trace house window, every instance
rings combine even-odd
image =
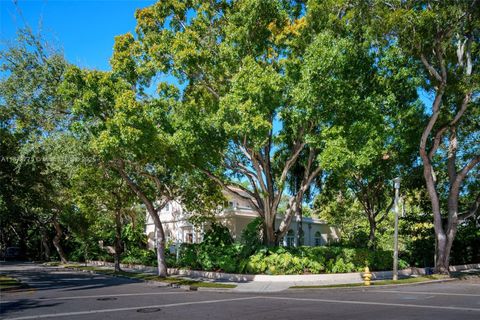
[[[293,230],[289,230],[286,236],[286,246],[293,247],[295,244],[295,238]]]
[[[170,205],[168,202],[165,206],[165,211],[168,211],[166,212],[170,211]]]
[[[314,240],[315,246],[321,246],[322,244],[322,237],[320,232],[318,231],[317,231],[314,236]]]
[[[186,243],[193,243],[193,233],[187,233],[186,236]]]

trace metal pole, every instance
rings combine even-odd
[[[395,194],[394,205],[395,216],[394,233],[394,245],[393,266],[393,281],[398,280],[398,225],[399,203],[399,196],[400,182],[400,178],[395,178],[394,181]]]

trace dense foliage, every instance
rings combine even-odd
[[[276,247],[272,248],[264,247],[259,249],[250,256],[245,257],[242,253],[246,250],[245,246],[239,244],[217,247],[213,247],[203,244],[191,244],[182,246],[180,260],[175,264],[179,267],[202,270],[258,274],[293,274],[316,273],[337,273],[363,271],[366,265],[372,270],[390,270],[392,263],[392,251],[374,251],[364,248],[349,248],[333,246],[321,247]],[[401,259],[399,265],[402,269],[408,266],[407,262]]]
[[[374,271],[391,267],[393,178],[402,177],[401,192],[400,250],[410,265],[432,265],[435,254],[437,272],[448,272],[449,263],[479,262],[478,210],[480,206],[480,106],[478,61],[480,32],[479,1],[358,1],[234,0],[190,1],[164,0],[135,11],[136,31],[115,37],[110,70],[102,71],[74,66],[29,28],[20,31],[17,42],[0,50],[0,249],[18,245],[31,259],[62,260],[114,259],[118,270],[120,262],[157,264],[159,276],[167,275],[167,265],[232,272],[270,273],[339,272],[356,271],[368,264]],[[204,235],[203,243],[183,246],[178,259],[167,249],[167,238],[160,213],[171,200],[182,204],[194,224],[212,220],[225,201],[224,194],[241,198],[259,217],[244,230],[239,243],[234,243],[226,227],[214,224]],[[342,239],[337,247],[313,248],[278,248],[293,219],[300,221],[305,214],[324,219],[341,230]],[[156,252],[147,250],[143,228],[146,211],[156,227]]]

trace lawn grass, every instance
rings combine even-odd
[[[469,279],[480,278],[480,270],[468,270],[466,271],[459,271],[451,272],[451,276],[458,279],[463,280]]]
[[[435,280],[440,280],[449,279],[449,276],[439,275],[426,275],[428,276],[423,276],[406,278],[397,280],[384,280],[372,281],[370,286],[389,285],[405,284],[414,283],[418,283]],[[324,285],[300,286],[293,286],[289,289],[298,289],[321,288],[338,288],[361,287],[368,287],[361,283],[352,283],[348,284]]]
[[[43,265],[50,266],[60,266],[62,265],[61,262],[57,261],[53,261],[51,262],[47,262],[43,263]]]
[[[84,266],[77,264],[68,264],[63,266],[66,268],[70,268],[79,270],[90,271],[98,273],[116,276],[120,276],[147,281],[157,281],[167,283],[174,285],[183,285],[195,287],[222,288],[234,288],[237,286],[233,284],[228,284],[212,282],[206,282],[188,279],[179,278],[175,277],[171,277],[163,278],[156,275],[137,272],[115,271],[112,269],[90,266]]]
[[[0,290],[5,291],[23,288],[26,286],[16,279],[4,275],[0,275]]]

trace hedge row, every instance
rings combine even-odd
[[[261,248],[251,255],[245,256],[246,248],[240,244],[214,246],[202,243],[185,245],[181,248],[180,257],[174,264],[178,267],[209,271],[219,271],[237,273],[266,274],[292,274],[315,273],[337,273],[361,271],[367,266],[372,270],[390,270],[392,266],[392,251],[376,251],[360,248],[349,248],[332,246],[324,247],[309,247],[289,248],[285,247],[267,248]],[[398,268],[404,268],[408,266],[406,262],[400,259]]]

